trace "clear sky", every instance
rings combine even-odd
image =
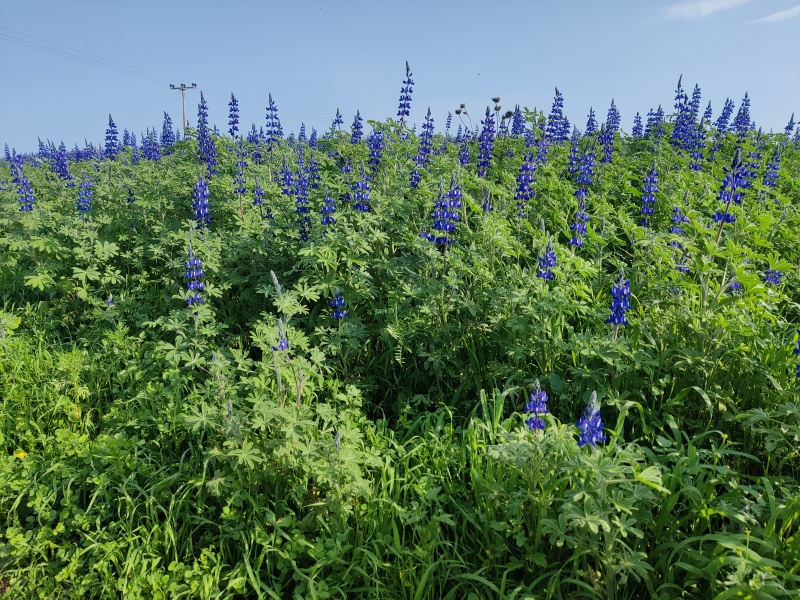
[[[23,152],[36,150],[38,137],[68,144],[102,143],[109,112],[118,126],[139,133],[154,125],[160,131],[164,110],[177,125],[181,120],[180,92],[170,90],[169,83],[197,83],[198,90],[187,92],[187,119],[196,125],[200,89],[209,103],[209,121],[226,132],[230,93],[239,99],[242,126],[264,125],[268,92],[273,93],[285,134],[298,131],[301,122],[324,133],[339,107],[348,126],[358,108],[366,120],[395,117],[407,59],[415,81],[410,121],[421,123],[428,106],[440,130],[448,113],[464,102],[476,125],[493,96],[500,96],[504,111],[518,105],[550,111],[555,86],[565,95],[565,114],[582,130],[590,106],[603,121],[612,97],[621,111],[623,130],[630,131],[634,114],[661,105],[671,113],[675,86],[680,74],[688,94],[698,82],[703,92],[702,107],[711,101],[715,119],[728,96],[738,105],[746,91],[751,97],[751,117],[766,130],[782,131],[793,111],[800,117],[800,0],[667,0],[457,1],[312,0],[3,0],[0,4],[0,72],[0,141]]]

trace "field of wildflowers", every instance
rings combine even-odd
[[[415,83],[407,63],[396,118],[366,122],[359,112],[348,129],[338,109],[329,129],[284,134],[275,97],[268,96],[264,125],[240,130],[238,101],[231,95],[227,134],[208,123],[208,105],[201,94],[196,128],[179,132],[165,113],[161,131],[121,132],[110,115],[102,148],[40,142],[37,154],[20,154],[6,147],[0,173],[0,588],[19,598],[703,598],[797,598],[800,592],[800,127],[767,134],[751,122],[748,98],[702,111],[699,85],[689,95],[678,82],[674,105],[634,115],[629,133],[612,99],[604,122],[589,108],[583,131],[569,121],[558,89],[550,113],[516,106],[456,107],[441,124],[429,109],[419,129],[409,121]]]

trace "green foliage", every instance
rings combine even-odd
[[[220,173],[210,178],[210,225],[193,223],[192,189],[202,171],[194,139],[184,140],[159,162],[133,162],[129,148],[112,161],[81,161],[70,165],[94,180],[94,203],[86,220],[75,211],[76,192],[50,171],[47,158],[24,167],[36,195],[36,211],[20,214],[7,163],[0,163],[0,585],[11,587],[13,597],[312,598],[794,598],[800,588],[800,487],[797,466],[800,419],[795,372],[800,280],[799,154],[781,135],[764,137],[763,156],[784,145],[779,185],[771,190],[756,180],[734,211],[737,221],[720,228],[712,221],[721,179],[737,142],[722,135],[716,161],[691,172],[688,157],[665,142],[617,136],[614,162],[598,166],[588,199],[589,220],[583,249],[568,245],[577,202],[565,145],[553,145],[537,170],[534,197],[521,210],[514,198],[525,140],[501,135],[486,179],[474,175],[478,141],[469,142],[473,165],[458,164],[459,145],[438,135],[418,190],[407,186],[419,138],[391,120],[371,125],[385,134],[382,165],[370,172],[368,147],[335,130],[315,147],[285,140],[247,160],[247,188],[258,178],[265,195],[263,207],[233,193],[237,156],[230,139],[216,138]],[[308,241],[301,239],[294,195],[282,193],[281,169],[300,169],[299,153],[319,166],[319,188],[310,188]],[[440,187],[447,190],[453,176],[464,196],[451,246],[426,241]],[[601,400],[607,443],[579,448],[575,423],[593,390]],[[544,431],[528,431],[522,413],[536,378],[550,397]],[[609,325],[611,291],[621,268],[630,282],[629,326]],[[642,179],[655,161],[660,188],[648,228],[638,225]],[[187,305],[186,266],[188,243],[204,265],[203,304]],[[363,161],[370,174],[370,213],[358,212],[347,200]],[[557,256],[553,282],[536,276],[549,241]],[[336,225],[322,227],[319,213],[326,190],[336,202]],[[668,232],[674,205],[691,220],[682,237]],[[333,320],[330,302],[338,289],[347,303],[347,319]],[[779,286],[765,281],[766,268],[784,273]],[[530,125],[540,135],[544,120],[529,112]],[[354,173],[340,172],[346,158]]]

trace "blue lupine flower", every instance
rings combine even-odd
[[[238,102],[233,93],[231,93],[231,99],[229,103],[229,132],[232,138],[235,138],[237,133],[239,130],[239,113]]]
[[[318,135],[316,129],[312,127],[312,130],[310,136],[309,135],[308,146],[311,148],[317,148],[318,146]]]
[[[176,141],[175,134],[173,130],[173,124],[168,113],[165,111],[160,139],[160,143],[162,148],[165,153],[169,152]]]
[[[210,176],[216,174],[217,157],[215,144],[208,129],[208,106],[201,91],[201,101],[198,107],[198,126],[197,130],[198,148],[198,156],[201,162],[205,163],[207,168],[207,174]]]
[[[726,287],[726,293],[729,295],[741,295],[743,291],[743,287],[741,283],[736,279],[732,279]]]
[[[763,280],[764,282],[774,286],[780,286],[783,275],[781,271],[773,269],[767,269],[764,273]]]
[[[574,127],[570,142],[570,149],[568,157],[568,174],[572,177],[576,177],[580,169],[581,159],[582,156],[580,150],[580,133],[578,129]]]
[[[354,182],[352,187],[353,193],[352,199],[354,203],[354,208],[361,212],[370,212],[370,193],[369,178],[365,171],[364,167],[362,162],[362,166],[359,181]]]
[[[279,117],[278,116],[278,110],[270,92],[268,98],[268,105],[266,111],[266,141],[270,149],[283,138],[283,132]]]
[[[444,235],[437,235],[423,231],[421,236],[437,244],[446,246],[454,242],[452,235],[456,226],[456,222],[460,220],[460,215],[459,211],[462,207],[462,193],[454,175],[452,176],[449,191],[446,193],[440,188],[437,200],[434,204],[432,215],[433,222],[432,229]]]
[[[113,161],[120,149],[118,142],[118,130],[110,114],[109,115],[109,125],[105,133],[105,137],[104,156]]]
[[[467,138],[463,138],[459,151],[459,164],[462,166],[468,166],[470,162],[470,157],[468,143]]]
[[[297,141],[302,144],[303,144],[307,143],[307,139],[305,123],[301,122],[300,131],[299,130]]]
[[[614,99],[612,99],[611,104],[607,113],[607,117],[606,122],[607,126],[615,133],[619,130],[621,122],[621,117],[618,108],[616,107]]]
[[[308,178],[303,163],[302,154],[298,156],[298,168],[295,174],[295,212],[298,216],[299,234],[301,241],[305,242],[308,241],[308,229],[311,223],[308,204]]]
[[[673,210],[673,215],[671,221],[673,225],[670,228],[670,233],[677,235],[683,235],[685,232],[681,225],[690,222],[689,218],[684,215],[680,206],[674,206],[672,210]]]
[[[207,180],[200,174],[194,188],[194,200],[193,204],[194,218],[198,226],[203,227],[210,222],[209,203],[209,190]]]
[[[663,136],[664,132],[663,124],[665,116],[664,111],[660,104],[655,112],[650,111],[648,114],[648,119],[645,132],[645,137],[650,137],[659,138]]]
[[[614,324],[616,328],[629,324],[626,315],[627,311],[631,308],[630,303],[630,280],[624,278],[624,272],[621,268],[616,285],[612,286],[611,293],[612,297],[611,310],[611,314],[606,323]]]
[[[566,119],[563,114],[564,97],[556,87],[554,99],[550,114],[548,117],[546,128],[546,134],[553,143],[559,143],[567,140],[570,132],[567,125],[566,132],[564,124]]]
[[[67,187],[74,187],[74,178],[69,171],[67,151],[63,140],[54,155],[53,161],[51,167],[54,172],[63,180],[67,181]]]
[[[517,106],[516,104],[512,118],[511,135],[518,136],[524,134],[525,130],[525,121],[522,113],[518,104]]]
[[[151,130],[148,127],[146,134],[143,139],[142,146],[144,158],[153,161],[159,161],[161,157],[160,149],[156,135],[155,129]]]
[[[705,110],[703,115],[702,120],[705,123],[710,123],[713,113],[712,108],[710,100]]]
[[[400,119],[401,126],[403,125],[405,118],[410,115],[410,110],[414,81],[411,79],[412,75],[408,62],[406,60],[406,78],[403,82],[403,87],[401,88],[401,92],[398,111],[397,115]]]
[[[703,150],[705,149],[705,133],[701,124],[696,126],[692,125],[687,135],[689,139],[688,146],[690,150],[690,156],[691,160],[690,165],[690,170],[701,171],[702,169],[702,162],[704,158]]]
[[[694,88],[691,100],[689,103],[690,115],[690,122],[694,124],[697,120],[699,115],[699,109],[701,97],[701,89],[697,83]]]
[[[334,131],[337,129],[340,129],[344,122],[341,114],[339,109],[337,107],[336,114],[331,125],[331,130]]]
[[[14,164],[14,169],[17,188],[18,197],[20,205],[20,212],[27,213],[34,209],[35,199],[31,183],[24,174],[21,162],[18,164]]]
[[[600,126],[601,128],[598,136],[598,140],[601,146],[602,154],[601,163],[611,163],[613,159],[613,154],[614,130],[606,123]]]
[[[363,133],[363,120],[360,115],[360,111],[357,110],[352,126],[351,144],[357,144],[361,142]]]
[[[486,177],[488,169],[491,165],[491,161],[494,141],[495,128],[493,115],[487,106],[485,119],[481,122],[483,126],[480,137],[480,148],[477,177]]]
[[[333,299],[331,300],[330,305],[334,310],[332,316],[333,319],[343,319],[347,317],[347,312],[344,311],[344,307],[346,306],[346,302],[343,297],[339,289],[337,288]]]
[[[449,131],[451,127],[452,121],[452,113],[448,111],[448,114],[446,119],[445,130],[445,139],[449,139]]]
[[[578,444],[581,447],[588,444],[593,447],[598,443],[605,441],[606,437],[602,434],[603,426],[600,413],[600,409],[597,397],[596,392],[592,392],[589,402],[582,417],[576,424],[580,429],[580,434]]]
[[[368,137],[369,159],[369,165],[374,175],[377,171],[381,161],[383,148],[383,134],[380,130],[376,130]]]
[[[187,289],[190,293],[187,297],[187,304],[191,306],[205,303],[200,293],[205,290],[203,280],[204,274],[202,262],[194,253],[190,242],[188,250],[188,259],[185,263],[186,271],[186,279],[188,280]]]
[[[526,405],[525,410],[528,413],[532,413],[530,418],[526,419],[525,423],[530,431],[537,430],[543,430],[546,424],[540,415],[548,414],[547,402],[548,398],[547,393],[542,390],[538,378],[534,384],[534,390],[530,393],[530,398]]]
[[[634,122],[632,130],[632,136],[635,138],[643,138],[643,128],[642,119],[640,113],[636,112],[634,119]]]
[[[279,351],[287,351],[289,347],[289,342],[286,336],[284,324],[282,319],[278,319],[278,346],[271,346],[271,349],[276,352]]]
[[[320,211],[323,215],[321,222],[322,225],[327,227],[335,224],[336,220],[332,215],[336,213],[335,203],[326,189],[323,201],[323,205]]]
[[[591,106],[588,116],[585,131],[585,135],[589,136],[597,132],[598,124],[596,119],[595,112]]]
[[[742,102],[733,123],[733,128],[737,136],[739,143],[743,143],[745,137],[752,127],[749,110],[750,106],[750,101],[747,93],[746,92]]]
[[[430,159],[434,129],[434,120],[431,115],[431,111],[429,107],[422,128],[422,132],[420,138],[420,144],[418,152],[418,155],[421,159],[420,163],[423,167],[429,163]]]
[[[648,217],[654,213],[653,205],[656,201],[655,194],[658,190],[658,174],[654,164],[644,179],[643,194],[641,201],[643,205],[639,213],[643,216],[639,223],[646,228],[649,226]]]
[[[795,349],[794,350],[794,354],[796,355],[800,355],[800,328],[798,331],[797,329],[798,336],[797,345]],[[797,371],[796,375],[799,379],[800,377],[800,364],[796,364],[797,370]]]
[[[730,205],[732,200],[736,204],[741,204],[742,200],[742,192],[738,189],[743,189],[746,183],[746,179],[743,172],[743,167],[741,155],[741,148],[737,147],[734,152],[730,169],[726,169],[726,174],[722,181],[721,190],[717,198],[725,204],[725,211],[718,210],[713,216],[713,221],[721,223],[720,227],[725,223],[734,223],[736,220],[734,215],[730,213]]]
[[[793,112],[788,123],[786,127],[785,128],[785,133],[788,137],[789,136],[791,135],[794,129],[795,125],[794,117],[794,113]]]
[[[83,214],[84,221],[91,208],[93,193],[91,180],[84,174],[83,174],[81,183],[79,188],[79,192],[77,202],[77,210]]]
[[[714,125],[718,132],[721,134],[727,133],[730,120],[735,106],[733,101],[727,97],[720,115]]]
[[[556,266],[557,257],[555,251],[553,250],[551,241],[548,242],[544,255],[538,257],[539,265],[539,269],[536,276],[545,280],[546,281],[550,281],[554,280],[555,276],[551,269]]]
[[[264,204],[265,191],[261,188],[260,184],[260,180],[256,177],[255,185],[253,191],[253,205],[260,208]]]
[[[780,149],[776,148],[769,163],[763,176],[763,186],[775,189],[777,185],[781,159],[781,154]]]
[[[685,275],[690,273],[690,270],[686,263],[686,257],[682,256],[676,261],[675,270],[676,270]]]
[[[531,152],[526,152],[517,177],[517,186],[515,194],[518,210],[518,218],[523,219],[525,216],[525,211],[528,203],[533,197],[532,185],[534,181],[536,166]]]

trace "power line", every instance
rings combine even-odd
[[[131,74],[147,78],[156,78],[160,80],[174,80],[175,78],[153,71],[88,52],[60,44],[29,34],[17,31],[0,25],[0,29],[15,35],[0,32],[0,36],[10,41],[30,46],[62,56],[114,70],[121,69]],[[21,39],[15,36],[22,36],[36,41]]]

